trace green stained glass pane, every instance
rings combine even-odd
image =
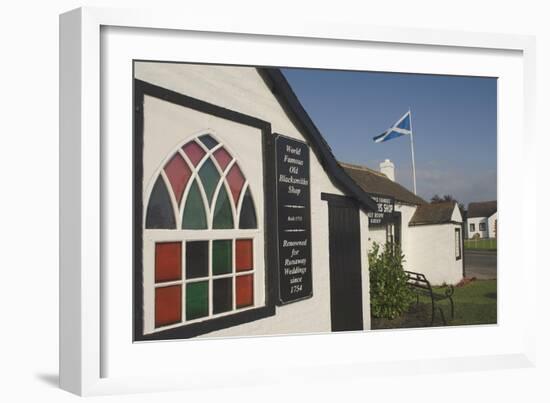
[[[206,193],[209,205],[211,205],[214,192],[219,181],[220,176],[216,168],[211,159],[208,159],[202,166],[199,172],[200,177]]]
[[[226,274],[232,272],[232,240],[214,240],[212,247],[212,269],[214,275]]]
[[[191,186],[185,205],[183,216],[182,229],[207,229],[206,216],[203,201],[197,184],[195,180]]]
[[[202,282],[188,283],[186,286],[186,320],[190,320],[206,316],[208,315],[208,281],[200,281]]]
[[[231,229],[234,227],[233,223],[233,219],[231,207],[229,198],[226,191],[225,186],[222,186],[218,195],[214,211],[213,226],[214,229]]]

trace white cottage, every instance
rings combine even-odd
[[[147,62],[139,61],[134,64],[135,125],[135,192],[134,196],[135,234],[134,335],[135,341],[185,338],[203,335],[208,336],[259,335],[370,329],[369,283],[367,253],[369,233],[367,213],[377,206],[337,163],[328,146],[298,101],[279,69]]]
[[[467,214],[467,224],[468,238],[472,238],[476,237],[483,238],[497,238],[498,215],[497,206],[497,201],[474,202],[469,204]]]
[[[341,165],[363,190],[376,200],[381,200],[390,205],[391,213],[385,214],[383,219],[370,218],[369,249],[375,241],[380,244],[390,242],[400,244],[405,257],[405,269],[424,274],[433,285],[448,284],[456,284],[464,277],[462,224],[463,220],[458,206],[455,202],[432,204],[428,203],[395,181],[394,165],[386,159],[380,166],[380,172],[358,165],[343,163]]]
[[[373,240],[400,242],[407,257],[407,268],[425,273],[434,283],[455,282],[460,279],[461,244],[452,236],[462,220],[455,208],[436,214],[430,206],[394,181],[392,164],[386,160],[384,169],[390,177],[361,167],[338,163],[324,139],[301,105],[279,69],[135,61],[134,70],[134,341],[177,339],[200,336],[209,337],[323,332],[370,329],[370,297],[367,253]],[[387,198],[395,199],[395,210],[385,215],[384,228],[376,224],[379,205]]]

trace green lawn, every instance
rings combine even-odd
[[[496,238],[492,238],[490,239],[472,239],[464,240],[464,248],[466,249],[483,250],[497,250],[497,240]]]
[[[436,306],[442,307],[449,326],[462,325],[496,324],[497,320],[497,284],[496,280],[476,280],[462,287],[455,288],[455,292],[453,298],[455,305],[455,316],[454,320],[450,320],[450,305],[447,300],[436,302]],[[392,320],[372,318],[372,329],[379,329],[425,327],[430,326],[431,316],[431,306],[429,298],[425,297],[421,297],[419,304],[413,303],[408,311],[400,317]],[[444,324],[437,309],[434,326],[443,326]]]

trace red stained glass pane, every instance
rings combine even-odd
[[[225,171],[225,169],[232,159],[231,155],[222,147],[217,150],[213,154],[218,163],[223,171]]]
[[[253,276],[251,273],[250,275],[238,276],[236,278],[236,307],[240,308],[253,305],[254,298],[253,297]]]
[[[253,246],[252,239],[237,239],[235,245],[236,267],[237,272],[250,270],[253,269]]]
[[[179,205],[184,191],[188,181],[191,175],[191,171],[187,164],[178,152],[172,158],[165,166],[165,172],[168,178],[171,185],[178,204]]]
[[[197,166],[205,154],[205,152],[202,147],[199,146],[195,141],[191,141],[183,146],[182,148],[193,164],[195,166]]]
[[[182,314],[181,303],[182,305],[181,296],[181,285],[176,286],[162,287],[156,288],[155,293],[155,326],[159,327],[181,322]]]
[[[237,205],[239,197],[245,181],[245,179],[240,169],[236,163],[231,168],[227,175],[227,179],[233,198],[235,205]]]
[[[180,280],[181,278],[181,242],[167,242],[165,243],[156,243],[155,248],[155,282],[160,282]]]

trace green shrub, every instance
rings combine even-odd
[[[398,246],[386,243],[382,251],[379,244],[375,242],[368,254],[370,282],[371,314],[375,317],[380,318],[393,319],[399,316],[406,311],[413,300],[413,296],[411,291],[407,285],[407,279],[403,269],[404,256]]]

